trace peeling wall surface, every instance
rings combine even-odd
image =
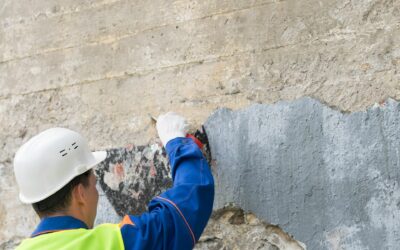
[[[276,223],[287,232],[313,247],[324,247],[328,249],[365,249],[376,246],[373,240],[379,241],[391,250],[397,237],[395,206],[397,182],[394,167],[397,158],[394,126],[397,103],[391,102],[384,108],[364,110],[389,98],[400,100],[400,1],[396,0],[157,0],[44,0],[28,1],[0,0],[0,249],[12,249],[22,239],[30,235],[38,220],[31,207],[20,203],[11,162],[17,149],[31,137],[50,127],[65,127],[78,131],[87,138],[92,150],[108,150],[110,154],[98,187],[101,194],[97,222],[118,222],[122,209],[144,209],[143,204],[122,204],[114,192],[132,184],[127,176],[148,176],[147,182],[140,182],[140,187],[158,193],[169,185],[159,176],[165,176],[168,167],[159,151],[147,151],[158,136],[148,114],[155,116],[173,110],[187,117],[193,131],[208,123],[216,156],[213,168],[219,182],[216,205],[222,216],[214,216],[199,247],[213,249],[301,249],[283,232],[278,233],[262,223]],[[221,207],[230,202],[243,207],[243,223],[231,223],[231,210]],[[222,131],[218,140],[215,133],[228,124],[247,145],[223,144],[222,138],[233,144],[235,139]],[[269,125],[268,135],[273,143],[262,142],[266,148],[262,150],[254,143],[261,143],[256,132]],[[152,195],[136,193],[129,189],[129,195],[144,202]],[[326,208],[330,212],[323,217],[311,216],[311,212]],[[272,176],[308,182],[277,182]],[[258,109],[266,111],[265,117],[253,117]],[[243,122],[247,113],[249,121],[260,123],[260,127]],[[312,174],[306,175],[305,163],[311,164]],[[338,216],[344,219],[333,226],[331,221]],[[131,157],[136,154],[143,156],[147,163]],[[358,202],[350,200],[350,194],[360,198]],[[245,161],[259,166],[249,169]],[[136,165],[141,164],[140,172],[132,171]],[[120,165],[116,159],[125,159],[126,165]],[[318,100],[296,100],[305,96]],[[303,232],[298,227],[313,225]],[[227,168],[227,162],[241,164]],[[359,187],[346,193],[343,188]],[[111,154],[121,148],[126,153]],[[262,204],[268,204],[271,209],[262,209]],[[260,172],[252,182],[254,171]],[[263,156],[268,165],[261,165]],[[269,106],[281,100],[287,102]],[[234,120],[222,121],[223,116]],[[319,232],[310,238],[310,232]],[[273,168],[273,163],[283,168]],[[282,114],[270,114],[274,110]],[[301,117],[309,115],[309,121]],[[241,244],[254,238],[249,244]],[[290,113],[289,108],[299,111]],[[239,195],[235,198],[232,189]],[[388,219],[390,212],[395,217]]]
[[[273,224],[279,225],[298,240],[306,244],[309,249],[397,249],[400,241],[400,104],[392,100],[363,112],[344,114],[328,107],[312,99],[304,98],[293,102],[280,102],[275,105],[256,105],[237,111],[222,109],[218,110],[208,119],[205,127],[208,132],[212,153],[217,165],[216,177],[217,183],[215,209],[221,208],[227,204],[232,203]]]
[[[172,181],[169,164],[165,152],[160,144],[153,144],[146,147],[142,146],[136,147],[132,145],[126,148],[108,149],[106,160],[98,165],[95,172],[99,183],[103,191],[119,216],[121,217],[127,214],[138,215],[147,211],[147,206],[152,198],[164,191],[168,188],[172,187]]]

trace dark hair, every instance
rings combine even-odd
[[[84,173],[78,176],[77,176],[68,183],[61,189],[52,195],[45,199],[36,203],[33,203],[32,205],[37,214],[41,217],[49,215],[53,213],[59,212],[64,210],[70,205],[72,192],[73,188],[79,184],[81,184],[86,187],[89,185],[89,177],[92,170],[89,170]]]

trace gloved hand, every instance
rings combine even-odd
[[[178,137],[186,137],[186,135],[188,131],[188,126],[187,122],[185,118],[173,112],[169,112],[167,113],[158,117],[156,127],[160,138],[164,146],[166,146],[169,141]]]

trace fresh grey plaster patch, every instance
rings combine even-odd
[[[252,212],[266,221],[280,226],[300,241],[305,243],[308,249],[395,249],[400,241],[400,190],[399,186],[400,162],[400,104],[390,98],[384,105],[376,105],[364,112],[345,114],[326,106],[311,98],[302,98],[292,102],[281,102],[271,105],[254,105],[248,108],[236,111],[220,109],[210,116],[205,125],[211,147],[212,156],[215,161],[216,197],[214,209],[219,209],[230,203]]]

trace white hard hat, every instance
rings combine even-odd
[[[91,152],[88,147],[87,141],[78,133],[68,129],[62,128],[51,128],[33,137],[20,148],[17,152],[14,159],[14,170],[16,178],[20,191],[19,198],[24,203],[35,203],[44,200],[59,190],[75,177],[87,171],[105,159],[107,155],[105,151]]]

